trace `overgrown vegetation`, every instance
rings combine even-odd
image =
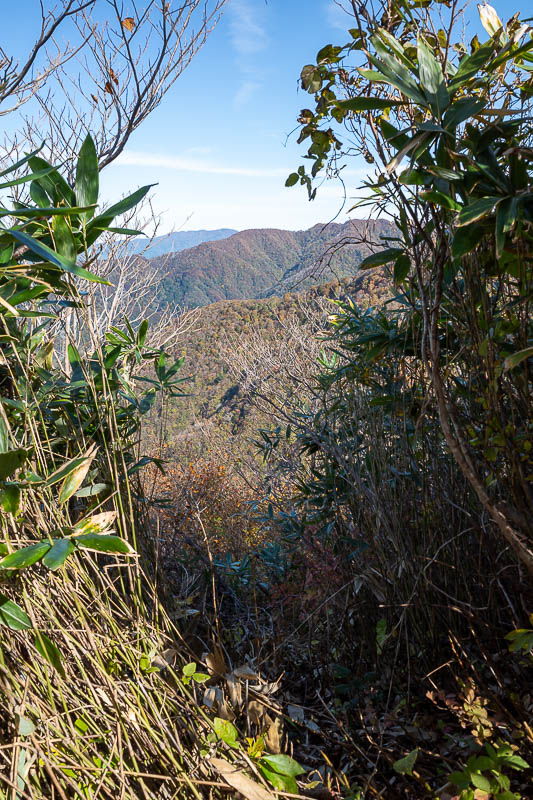
[[[533,329],[531,324],[533,219],[531,158],[532,28],[516,16],[504,25],[489,5],[479,11],[488,40],[461,41],[462,14],[453,2],[395,0],[372,10],[354,2],[349,44],[325,47],[301,75],[314,107],[300,112],[301,141],[310,141],[311,174],[302,167],[288,178],[288,185],[303,184],[312,199],[321,169],[337,170],[357,152],[373,166],[360,205],[387,221],[376,228],[383,238],[361,237],[364,276],[271,300],[214,303],[167,353],[164,325],[152,340],[148,322],[107,314],[108,291],[92,291],[104,278],[102,237],[136,233],[118,224],[147,195],[147,186],[108,208],[99,208],[99,167],[127,141],[116,137],[110,151],[87,135],[63,170],[37,150],[4,167],[2,189],[16,196],[2,205],[0,240],[0,473],[2,517],[0,623],[0,798],[228,797],[267,800],[280,796],[359,799],[369,797],[509,800],[529,796],[533,761],[531,583]],[[123,38],[137,31],[137,20],[114,5]],[[186,6],[159,10],[175,34]],[[92,6],[64,3],[67,18]]]

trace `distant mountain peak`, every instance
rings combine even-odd
[[[223,300],[261,298],[293,291],[301,291],[311,286],[355,275],[362,260],[374,250],[372,243],[378,247],[383,236],[392,236],[395,228],[388,222],[372,220],[351,220],[345,223],[316,224],[312,228],[301,231],[267,228],[259,228],[240,231],[178,251],[166,253],[150,260],[161,269],[164,296],[168,301],[189,307],[205,305]]]
[[[205,230],[175,231],[156,237],[151,241],[145,238],[136,238],[129,241],[128,246],[129,251],[134,254],[141,254],[148,258],[153,258],[179,252],[199,245],[205,242],[216,241],[232,236],[238,230],[226,228],[211,230]]]

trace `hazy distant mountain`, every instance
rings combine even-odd
[[[228,237],[238,232],[233,229],[217,229],[215,230],[177,231],[161,236],[155,237],[146,250],[148,240],[144,237],[132,239],[128,245],[130,252],[139,254],[142,253],[148,258],[162,256],[168,253],[173,253],[197,246],[201,243],[220,240]]]
[[[344,224],[317,225],[305,231],[292,231],[273,229],[256,229],[241,231],[219,241],[205,242],[195,247],[153,259],[154,263],[161,266],[164,276],[163,289],[167,300],[188,306],[200,306],[223,300],[266,297],[305,289],[313,285],[355,275],[362,260],[374,250],[366,242],[374,240],[379,248],[383,236],[394,236],[394,229],[391,224],[381,221],[352,220]]]

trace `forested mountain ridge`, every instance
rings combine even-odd
[[[159,236],[155,236],[151,241],[145,237],[131,239],[128,243],[128,251],[133,254],[142,254],[146,257],[151,258],[177,252],[194,247],[205,242],[221,240],[238,232],[234,229],[223,228],[211,230],[199,230],[175,231]]]
[[[355,275],[362,260],[373,251],[371,243],[382,246],[382,237],[395,235],[391,223],[380,221],[353,220],[343,224],[331,223],[326,225],[318,224],[307,230],[295,231],[272,229],[253,229],[240,232],[220,241],[204,243],[178,253],[151,259],[164,273],[163,295],[168,301],[187,306],[201,306],[224,300],[260,298],[295,290],[300,291],[317,284]]]

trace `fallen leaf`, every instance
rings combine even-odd
[[[244,796],[248,800],[275,800],[275,796],[265,788],[260,785],[247,776],[239,769],[225,760],[217,758],[211,758],[210,762],[212,766],[226,781],[229,785]]]

